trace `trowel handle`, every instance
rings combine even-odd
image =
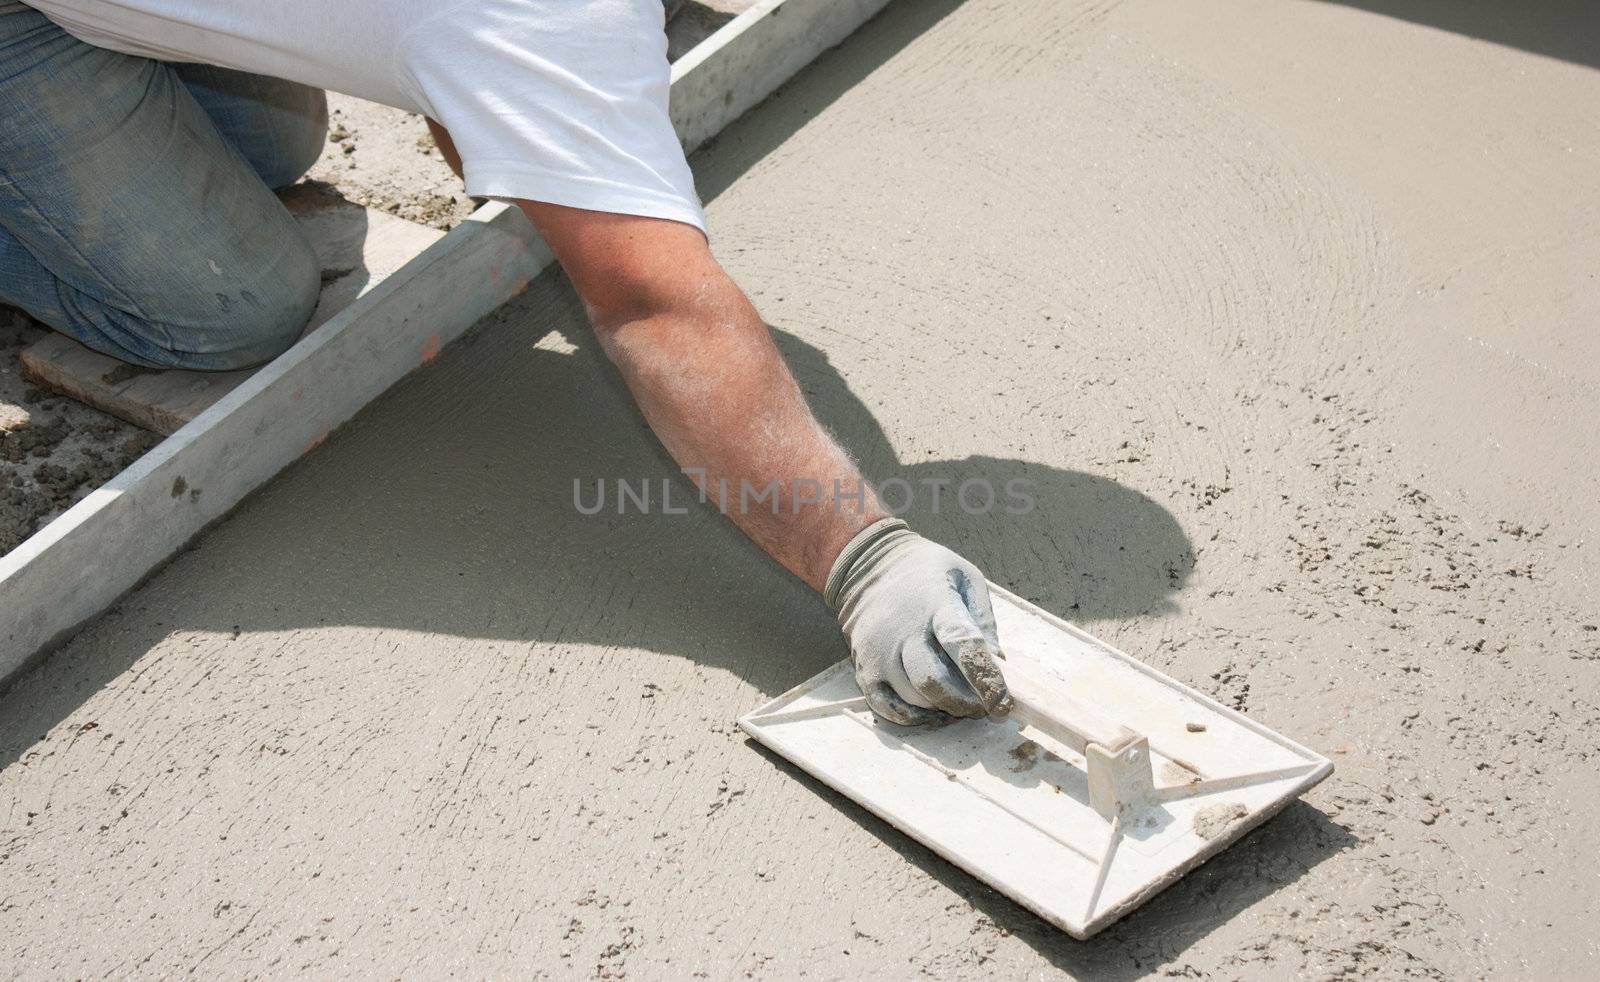
[[[1080,700],[1062,693],[1060,683],[1050,684],[1034,665],[1017,659],[998,662],[1013,700],[1012,717],[1036,729],[1080,754],[1087,754],[1088,744],[1097,744],[1114,754],[1139,738],[1139,734],[1102,716]]]
[[[1110,822],[1127,810],[1148,801],[1155,785],[1147,738],[1126,727],[1105,718],[1082,702],[1064,693],[1061,681],[1049,681],[1034,663],[1017,659],[1000,662],[1013,702],[1012,717],[1045,737],[1083,755],[1091,807]]]

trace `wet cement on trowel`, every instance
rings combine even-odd
[[[1245,805],[1235,802],[1221,802],[1204,807],[1196,812],[1192,821],[1192,828],[1195,834],[1208,841],[1216,839],[1224,834],[1232,824],[1246,818],[1249,812]]]
[[[373,406],[61,651],[0,702],[0,952],[11,975],[252,974],[858,977],[1083,975],[1570,977],[1592,969],[1596,892],[1588,841],[1600,791],[1600,612],[1596,612],[1600,363],[1597,33],[1577,3],[1501,15],[1494,4],[1456,4],[1441,25],[1337,3],[973,3],[900,3],[697,159],[717,250],[767,316],[822,415],[878,477],[1031,479],[1038,507],[1027,515],[912,514],[1010,588],[1338,761],[1333,779],[1089,944],[1078,944],[740,738],[731,720],[845,654],[825,610],[711,515],[578,515],[572,481],[671,473],[584,331],[580,310],[560,280],[547,279]]]

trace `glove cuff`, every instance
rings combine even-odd
[[[842,602],[841,596],[853,570],[859,560],[870,553],[876,544],[902,530],[909,531],[909,527],[905,521],[897,518],[885,518],[871,524],[855,535],[841,550],[835,559],[826,581],[823,596],[824,602],[830,609],[838,610]]]

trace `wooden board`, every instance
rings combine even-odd
[[[136,366],[92,350],[63,334],[50,334],[25,349],[19,358],[27,375],[44,386],[144,428],[169,436],[255,373],[259,368],[222,372],[153,369]],[[319,302],[305,333],[320,327],[444,235],[443,231],[423,226],[304,187],[297,187],[284,195],[285,203],[300,221],[319,257],[324,284]]]

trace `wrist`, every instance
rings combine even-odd
[[[827,580],[834,565],[852,540],[865,530],[891,516],[873,498],[868,497],[864,507],[851,503],[848,498],[826,501],[811,510],[811,515],[800,514],[802,526],[794,530],[796,540],[803,543],[799,558],[799,567],[796,571],[804,581],[820,594],[825,594]]]
[[[863,566],[879,551],[885,540],[899,537],[903,534],[912,535],[907,523],[898,518],[884,517],[871,522],[863,528],[842,547],[835,557],[827,575],[822,592],[824,601],[831,609],[838,610],[842,604],[848,587],[855,578],[854,573]]]

